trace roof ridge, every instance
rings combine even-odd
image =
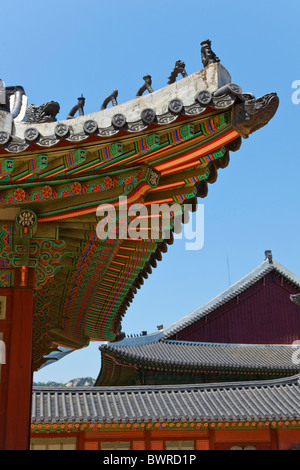
[[[250,348],[266,348],[271,349],[286,348],[293,349],[296,347],[291,344],[284,344],[244,343],[231,343],[209,342],[194,341],[180,340],[175,339],[173,340],[167,339],[160,337],[156,341],[154,337],[152,341],[147,341],[147,336],[145,336],[143,342],[134,341],[139,339],[139,337],[133,338],[128,338],[133,341],[125,342],[129,344],[122,344],[124,340],[120,342],[116,343],[109,343],[104,345],[98,346],[100,350],[110,349],[111,350],[117,350],[115,349],[125,350],[128,348],[146,346],[153,344],[161,343],[166,344],[178,344],[190,346],[198,346],[227,347]]]
[[[207,342],[188,341],[178,340],[171,340],[163,338],[160,342],[167,344],[177,344],[201,346],[225,347],[239,347],[244,348],[242,347],[255,348],[271,348],[269,349],[286,348],[293,349],[296,347],[291,344],[266,344],[238,343],[229,343]]]
[[[225,370],[236,370],[239,368],[250,370],[258,370],[289,371],[295,373],[300,371],[300,366],[293,362],[293,355],[296,347],[292,345],[285,345],[263,344],[259,345],[247,344],[209,343],[181,341],[175,340],[160,340],[158,341],[135,345],[132,342],[130,345],[122,347],[111,346],[108,350],[108,354],[112,354],[118,357],[128,358],[139,363],[146,362],[171,366],[176,366],[190,367],[198,369],[210,367]]]
[[[195,310],[162,330],[163,335],[163,339],[166,339],[177,332],[190,324],[207,315],[236,296],[237,295],[245,290],[256,282],[269,272],[274,270],[285,277],[289,281],[300,287],[300,278],[288,270],[274,259],[271,263],[267,258],[256,268],[218,295]]]
[[[63,392],[67,393],[74,392],[82,393],[84,392],[93,393],[102,392],[100,393],[111,392],[131,392],[155,391],[182,390],[200,390],[223,389],[248,388],[257,387],[261,388],[285,385],[292,385],[300,382],[300,373],[292,376],[274,379],[233,382],[223,382],[199,384],[180,384],[158,385],[145,385],[115,386],[81,387],[39,387],[33,386],[33,392],[41,392],[45,391],[46,393],[57,392]]]

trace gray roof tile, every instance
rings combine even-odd
[[[144,344],[135,346],[132,341],[127,347],[122,343],[109,344],[100,347],[102,353],[111,352],[115,355],[137,361],[142,361],[172,366],[179,366],[199,368],[203,367],[226,368],[236,368],[256,370],[288,370],[296,372],[300,370],[300,365],[293,362],[292,356],[295,351],[295,346],[287,345],[263,345],[202,343],[181,341],[159,340],[156,342],[144,342]]]
[[[288,378],[269,381],[243,382],[202,385],[179,385],[157,386],[121,387],[69,388],[52,389],[34,386],[32,402],[32,423],[69,422],[150,422],[170,420],[174,421],[216,421],[300,419],[300,398],[299,375]]]

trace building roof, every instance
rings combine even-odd
[[[275,260],[266,258],[260,265],[248,274],[214,298],[197,309],[166,327],[154,333],[142,336],[127,338],[117,343],[108,343],[110,347],[114,348],[129,347],[135,347],[167,339],[173,336],[179,331],[194,323],[208,315],[246,290],[269,273],[276,272],[285,278],[288,282],[292,283],[295,287],[300,289],[300,278],[294,274]],[[293,298],[298,299],[298,295],[293,296]],[[106,348],[105,344],[102,348]]]
[[[102,364],[100,372],[96,381],[97,385],[111,385],[132,383],[137,377],[137,371],[141,369],[175,373],[182,372],[189,374],[197,375],[222,373],[228,375],[254,374],[260,378],[264,376],[281,376],[294,374],[300,371],[298,361],[293,361],[294,348],[293,344],[253,344],[205,342],[199,342],[174,339],[175,334],[205,317],[236,297],[267,275],[274,272],[281,275],[287,282],[292,283],[294,287],[300,288],[300,279],[272,258],[271,252],[267,250],[265,261],[255,269],[232,286],[216,297],[193,312],[172,324],[152,334],[133,337],[128,337],[117,343],[108,343],[100,346]]]
[[[153,221],[147,212],[147,228],[136,238],[127,233],[108,234],[99,219],[103,222],[103,203],[108,203],[113,210],[120,206],[120,197],[126,196],[127,206],[142,202],[146,208],[155,202],[178,203],[182,214],[185,208],[196,210],[197,197],[205,198],[208,193],[208,185],[216,182],[219,170],[228,167],[231,153],[238,150],[244,138],[266,125],[275,115],[280,101],[274,92],[257,99],[252,93],[244,93],[238,85],[232,83],[229,73],[209,52],[210,45],[206,42],[202,46],[210,56],[209,60],[202,60],[204,68],[187,76],[182,61],[177,62],[166,86],[158,90],[151,89],[151,76],[143,77],[144,82],[133,100],[123,103],[117,103],[117,90],[104,99],[101,109],[89,114],[84,114],[84,96],[80,97],[65,119],[55,120],[61,106],[55,100],[39,105],[28,104],[23,87],[7,87],[0,81],[2,92],[1,112],[0,153],[4,158],[0,166],[0,204],[7,218],[0,228],[0,260],[2,267],[8,270],[4,277],[4,287],[11,287],[12,271],[25,263],[19,251],[14,249],[17,239],[15,223],[21,235],[25,223],[30,233],[28,256],[25,265],[39,272],[33,279],[36,307],[33,316],[33,369],[38,369],[53,358],[52,353],[59,345],[70,350],[86,347],[90,340],[103,341],[117,341],[124,336],[121,330],[121,322],[136,293],[173,241],[174,213],[167,225]],[[122,216],[117,222],[117,230],[123,220]],[[131,219],[126,211],[124,222]],[[175,82],[178,73],[183,77]],[[9,239],[10,243],[1,243],[5,239]],[[54,357],[61,357],[61,350]]]
[[[108,354],[112,353],[116,356],[129,359],[132,364],[144,361],[151,367],[152,363],[162,364],[171,368],[182,366],[190,368],[207,368],[248,370],[267,371],[300,371],[300,365],[293,363],[293,355],[295,352],[295,347],[287,345],[265,345],[231,344],[201,343],[184,341],[161,340],[142,343],[138,344],[132,338],[113,345],[104,345],[100,347],[101,351]],[[141,338],[133,338],[137,340]]]
[[[218,308],[236,297],[272,271],[277,273],[284,277],[289,282],[293,284],[298,288],[300,288],[300,278],[291,272],[275,260],[272,258],[266,258],[259,266],[220,294],[210,301],[206,303],[199,308],[167,327],[161,331],[163,339],[167,339],[183,329],[209,314]]]
[[[95,138],[102,139],[114,137],[125,127],[127,132],[133,134],[148,130],[155,118],[149,121],[141,114],[144,109],[155,109],[156,124],[163,126],[176,120],[179,114],[175,117],[171,116],[169,104],[175,96],[180,100],[185,108],[184,112],[188,115],[198,115],[204,113],[210,104],[223,109],[230,107],[235,102],[235,98],[227,95],[232,91],[227,90],[225,100],[220,98],[220,94],[213,97],[213,104],[210,99],[205,106],[195,103],[195,97],[198,91],[203,90],[211,94],[226,85],[231,83],[231,78],[228,72],[219,62],[205,69],[208,73],[204,73],[202,69],[186,77],[164,87],[150,92],[123,103],[118,103],[111,94],[109,102],[96,112],[56,120],[49,112],[48,120],[39,117],[37,113],[31,113],[33,105],[27,106],[27,121],[14,119],[14,127],[11,122],[7,123],[7,133],[10,138],[5,142],[0,142],[0,153],[22,153],[38,146],[43,149],[51,149],[61,142],[74,146],[74,142],[81,144],[94,142]],[[49,108],[49,102],[38,107],[40,112],[46,115]],[[28,134],[28,129],[36,131],[35,135]],[[112,107],[106,106],[111,101]],[[118,117],[123,122],[118,121]]]
[[[277,380],[201,385],[180,385],[125,387],[65,388],[56,389],[35,387],[33,391],[32,408],[32,425],[51,423],[121,423],[188,422],[261,421],[300,420],[300,398],[299,375],[291,377]]]

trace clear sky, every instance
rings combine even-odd
[[[1,0],[1,77],[7,85],[23,85],[30,103],[39,105],[51,100],[59,101],[61,110],[57,118],[64,120],[82,92],[86,99],[85,114],[99,110],[104,98],[115,88],[119,90],[118,103],[133,99],[143,82],[142,77],[147,73],[152,76],[152,85],[155,90],[167,85],[168,77],[178,59],[184,60],[188,75],[202,68],[199,43],[206,38],[211,39],[213,49],[233,79],[245,92],[251,92],[257,97],[270,92],[278,92],[280,103],[276,116],[267,126],[244,140],[240,151],[231,154],[230,166],[220,172],[217,182],[209,187],[208,197],[203,200],[205,216],[205,243],[200,251],[185,251],[185,240],[179,240],[172,246],[139,292],[127,312],[122,329],[127,334],[138,334],[143,330],[154,332],[159,324],[166,326],[194,310],[224,290],[260,264],[264,259],[265,249],[271,249],[275,259],[296,274],[300,276],[299,153],[300,105],[292,104],[292,83],[300,78],[299,0],[252,0],[248,3],[237,0],[187,0],[115,1],[49,0],[45,2],[34,0]],[[35,381],[67,381],[75,377],[90,376],[96,378],[100,369],[99,343],[92,343],[89,347],[71,354],[55,364],[44,368],[33,377]]]

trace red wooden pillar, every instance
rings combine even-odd
[[[5,295],[4,291],[9,291],[5,322],[6,330],[4,338],[6,349],[6,364],[2,365],[1,369],[0,392],[1,402],[0,428],[2,429],[0,443],[0,449],[7,450],[29,450],[31,415],[32,385],[32,329],[33,307],[33,289],[29,288],[13,288],[11,289],[0,289],[0,295]]]

